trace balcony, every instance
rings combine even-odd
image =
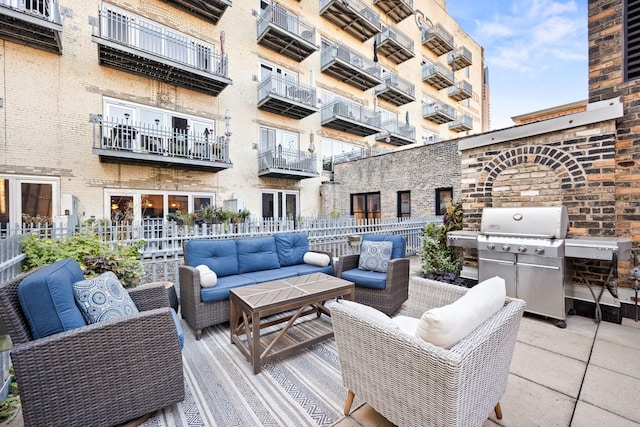
[[[301,20],[298,16],[290,12],[276,3],[262,11],[257,23],[257,39],[258,43],[296,61],[301,62],[320,48],[315,44],[316,34],[315,28]]]
[[[329,48],[322,50],[321,61],[321,72],[329,75],[339,80],[363,91],[370,89],[382,83],[380,66],[371,60],[352,51],[348,47],[337,44]]]
[[[454,86],[449,87],[448,92],[448,96],[453,99],[457,101],[461,101],[470,98],[472,95],[472,85],[468,82],[463,80],[456,82]]]
[[[415,127],[410,125],[407,123],[400,124],[397,117],[382,124],[384,130],[375,137],[376,141],[382,142],[397,146],[401,146],[416,143],[416,132]]]
[[[216,25],[228,7],[233,5],[231,0],[211,0],[207,1],[197,0],[163,0],[195,16],[209,21]]]
[[[459,70],[469,66],[472,64],[472,53],[468,49],[464,47],[460,47],[453,51],[448,53],[448,62],[451,67],[455,70]]]
[[[63,52],[61,43],[63,27],[57,0],[25,2],[8,0],[0,0],[0,39],[6,40],[38,49],[59,54]]]
[[[223,51],[217,52],[215,46],[128,12],[122,11],[111,6],[105,5],[99,13],[98,27],[94,27],[92,41],[98,44],[99,61],[102,65],[217,97],[232,82],[228,77],[228,57]]]
[[[258,88],[258,108],[264,111],[267,111],[287,117],[295,119],[301,119],[319,111],[317,106],[316,89],[313,87],[294,82],[289,81],[277,75],[272,75],[261,82]]]
[[[446,66],[438,63],[432,64],[427,63],[422,66],[422,81],[439,90],[446,88],[454,84],[454,72]]]
[[[363,42],[371,38],[381,31],[380,15],[360,0],[320,0],[320,15],[334,24],[347,33],[353,36]]]
[[[321,114],[321,125],[330,128],[361,136],[367,136],[382,132],[380,117],[376,112],[357,103],[340,100],[335,100],[322,107]]]
[[[258,155],[258,163],[259,165],[258,176],[263,177],[290,179],[297,179],[297,180],[317,177],[321,176],[317,169],[315,154],[298,150],[284,149],[280,144],[277,149],[273,148],[261,150]]]
[[[451,122],[455,120],[457,116],[455,109],[451,106],[445,103],[437,101],[427,104],[423,104],[423,118],[431,121],[437,124],[441,124]]]
[[[93,140],[92,153],[98,155],[100,162],[186,170],[195,171],[216,172],[233,167],[229,159],[229,140],[223,136],[216,136],[207,130],[203,133],[190,132],[186,130],[173,128],[163,128],[153,124],[118,120],[102,117],[102,115],[92,115],[93,129]]]
[[[413,14],[413,0],[373,0],[373,4],[382,10],[388,16],[397,23],[403,20],[409,16]]]
[[[375,95],[381,99],[383,99],[397,106],[400,106],[415,101],[415,85],[393,73],[387,72],[384,77],[383,83],[375,88]]]
[[[459,132],[471,130],[473,129],[473,120],[471,116],[465,113],[463,116],[450,123],[449,124],[449,129],[453,131]]]
[[[399,64],[412,58],[415,56],[414,49],[414,42],[410,38],[393,26],[386,27],[382,26],[382,32],[376,35],[377,50],[380,54],[384,55],[396,64]]]
[[[439,56],[454,50],[454,41],[453,36],[446,31],[440,24],[436,24],[433,28],[425,27],[422,32],[422,44],[438,56]]]

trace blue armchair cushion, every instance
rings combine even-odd
[[[91,324],[107,320],[115,319],[133,314],[139,313],[135,304],[114,273],[109,271],[96,277],[76,282],[73,285],[74,296],[77,303],[86,319],[88,324]]]
[[[273,236],[267,237],[237,239],[237,254],[240,274],[245,273],[280,268],[276,247],[275,240]]]
[[[86,322],[80,310],[75,302],[72,285],[77,281],[85,279],[83,273],[77,262],[72,259],[64,259],[43,267],[25,278],[18,287],[18,296],[23,312],[29,323],[32,335],[34,339],[42,338],[50,335],[84,326]]]
[[[206,239],[200,240],[192,240],[186,243],[185,248],[185,262],[188,266],[195,267],[199,265],[205,265],[215,272],[218,278],[238,274],[239,270],[237,253],[236,240],[232,239],[222,239],[218,240]]]
[[[361,245],[358,268],[364,270],[379,272],[386,272],[388,267],[388,263],[391,258],[393,243],[386,241],[388,242],[363,241]]]
[[[274,234],[280,266],[284,267],[294,265],[303,264],[303,257],[309,250],[308,236],[304,233],[277,233]]]
[[[386,273],[376,272],[358,269],[351,269],[342,273],[341,278],[355,283],[356,286],[365,287],[375,289],[386,289]]]

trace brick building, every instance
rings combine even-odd
[[[248,209],[254,216],[279,218],[327,214],[332,208],[322,200],[319,189],[329,178],[335,160],[371,150],[389,150],[486,131],[482,49],[447,13],[445,0],[283,0],[276,2],[261,0],[100,1],[56,0],[33,2],[0,1],[0,224],[21,224],[24,215],[52,220],[120,219],[125,212],[136,222],[160,222],[177,210],[192,212],[209,205]]]

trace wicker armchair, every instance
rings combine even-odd
[[[488,320],[449,350],[435,346],[381,322],[373,321],[363,313],[338,303],[331,307],[332,320],[344,384],[349,390],[344,412],[348,415],[355,394],[394,424],[404,426],[482,426],[492,411],[501,419],[499,400],[505,392],[517,333],[524,308],[524,300],[507,298],[505,306]],[[467,292],[465,288],[420,278],[412,278],[407,308],[409,317],[419,317],[428,309],[449,304]]]
[[[17,289],[20,282],[31,273],[25,273],[0,286],[0,313],[14,345],[10,353],[20,394],[24,424],[28,426],[108,426],[117,425],[155,411],[184,399],[184,382],[181,350],[166,291],[163,285],[146,285],[128,290],[140,313],[136,315],[97,323],[34,340],[18,299]]]
[[[358,271],[360,254],[341,256],[336,268],[336,276],[355,282],[355,301],[371,306],[389,315],[395,313],[408,298],[409,274],[410,260],[405,257],[405,244],[403,236],[368,235],[364,235],[362,241],[393,241],[392,258],[389,262],[386,274],[386,286],[382,289],[368,287],[359,281],[358,277],[350,276],[351,272]],[[343,277],[344,272],[349,272],[347,276]]]

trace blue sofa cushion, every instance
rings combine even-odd
[[[376,289],[385,289],[386,285],[386,273],[376,272],[358,269],[351,269],[343,272],[341,278],[353,282],[358,286]]]
[[[232,239],[208,239],[206,240],[194,240],[188,241],[185,245],[185,264],[195,268],[197,265],[206,265],[219,277],[234,275],[239,273],[236,240]]]
[[[281,270],[295,273],[295,275],[302,275],[316,273],[324,273],[329,275],[333,275],[333,267],[330,265],[325,267],[321,267],[309,264],[300,264],[296,265],[293,265],[281,268]]]
[[[75,302],[73,291],[73,283],[84,279],[83,271],[74,259],[64,259],[43,267],[25,278],[18,287],[18,297],[23,311],[30,325],[33,338],[36,339],[84,326],[86,325],[85,319]]]
[[[237,246],[238,268],[240,274],[244,273],[281,268],[276,251],[275,239],[272,235],[267,237],[249,238],[237,239]]]
[[[405,241],[403,237],[398,235],[363,235],[362,242],[366,241],[381,242],[386,242],[388,241],[393,243],[393,247],[391,255],[391,259],[402,258],[405,256]]]
[[[90,324],[139,313],[138,309],[128,293],[124,288],[121,283],[113,272],[108,271],[96,277],[75,282],[73,288],[75,299],[87,321]]]
[[[304,263],[303,258],[305,253],[309,251],[308,236],[304,233],[278,233],[274,234],[280,266],[287,266],[300,264]]]
[[[297,276],[297,273],[295,272],[283,270],[281,267],[276,269],[264,270],[253,272],[244,273],[239,276],[241,276],[249,279],[255,281],[255,283],[261,283],[270,281],[283,279]]]
[[[238,287],[256,284],[255,280],[239,275],[220,277],[215,287],[207,288],[201,288],[200,294],[202,302],[207,302],[228,300],[229,296],[229,290]]]

